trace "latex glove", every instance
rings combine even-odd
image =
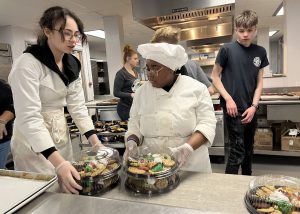
[[[6,125],[4,123],[0,123],[0,140],[4,138],[4,136],[8,135],[7,134]]]
[[[100,149],[100,148],[104,148],[105,147],[99,140],[97,143],[92,146],[92,151],[96,151]]]
[[[181,167],[187,162],[189,158],[192,154],[194,151],[194,150],[190,144],[186,143],[178,147],[173,148],[169,148],[171,151],[173,156],[177,159],[179,163],[179,167]]]
[[[104,147],[104,146],[98,138],[99,137],[95,134],[91,135],[88,139],[88,140],[92,145],[92,151],[97,151],[99,148]]]
[[[128,157],[135,156],[137,153],[137,149],[138,147],[136,142],[132,140],[130,140],[125,143],[126,148],[124,153],[123,156],[123,163],[126,165],[128,158]]]
[[[59,180],[59,183],[63,191],[67,193],[79,194],[78,190],[82,190],[82,188],[74,179],[80,180],[80,176],[76,169],[72,166],[70,162],[66,161],[64,161],[55,168],[55,170]]]

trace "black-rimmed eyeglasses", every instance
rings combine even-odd
[[[62,32],[63,35],[65,40],[70,41],[73,37],[75,38],[77,42],[81,40],[82,38],[82,34],[78,33],[78,32],[74,34],[73,33],[71,30],[67,29],[65,29],[61,31],[62,30],[52,29],[59,32]]]

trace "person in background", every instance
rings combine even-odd
[[[146,82],[137,90],[130,113],[130,117],[128,123],[128,130],[125,135],[126,149],[123,157],[125,162],[129,156],[137,151],[137,147],[142,144],[147,147],[154,153],[165,153],[171,150],[174,156],[178,158],[179,164],[184,170],[211,173],[211,166],[208,152],[208,148],[212,143],[215,135],[216,121],[212,101],[208,91],[204,85],[197,81],[187,76],[179,74],[178,70],[180,70],[187,61],[187,55],[183,47],[179,45],[164,43],[151,43],[147,44],[139,45],[138,51],[146,61],[146,70],[149,81]]]
[[[252,175],[252,167],[253,145],[255,132],[257,125],[256,113],[263,86],[263,70],[269,63],[267,57],[266,50],[262,47],[252,43],[256,35],[257,31],[258,18],[255,12],[250,10],[245,10],[235,18],[235,24],[237,40],[222,47],[218,53],[212,74],[213,83],[221,95],[221,105],[222,105],[229,135],[229,156],[227,162],[225,173],[232,174],[238,174],[239,168],[241,167],[243,175]]]
[[[129,116],[129,114],[133,99],[134,95],[132,88],[134,82],[138,77],[138,76],[137,72],[133,69],[138,65],[139,61],[138,55],[137,53],[133,48],[128,45],[126,45],[123,50],[124,53],[123,58],[124,65],[116,74],[114,84],[114,96],[120,98],[120,99],[117,106],[117,110],[118,114],[122,121],[123,120],[128,120]]]
[[[177,44],[180,40],[180,30],[181,29],[170,26],[162,28],[161,28],[155,31],[155,33],[151,39],[151,43],[158,43],[165,42],[171,44]],[[208,90],[211,95],[215,93],[215,92],[214,88],[212,84],[209,80],[207,76],[204,72],[203,70],[197,62],[190,60],[189,59],[185,65],[184,65],[187,71],[187,75],[201,82],[206,86]]]
[[[0,80],[0,169],[4,169],[6,164],[7,158],[10,151],[10,141],[12,134],[12,128],[13,120],[15,115],[14,114],[13,99],[11,89],[7,82],[1,79]]]
[[[73,161],[73,155],[71,142],[64,113],[64,106],[66,106],[72,118],[79,129],[80,133],[85,135],[89,142],[94,146],[103,146],[98,139],[91,119],[86,108],[81,79],[80,74],[81,65],[78,59],[71,54],[76,44],[80,42],[84,45],[86,38],[81,20],[72,12],[65,8],[54,6],[45,11],[39,22],[41,29],[41,33],[38,38],[37,44],[27,48],[23,54],[14,62],[9,78],[13,94],[16,116],[13,133],[11,147],[16,170],[44,173],[57,173],[60,185],[64,192],[77,194],[83,188],[76,183],[75,179],[80,180],[80,175],[69,161]]]

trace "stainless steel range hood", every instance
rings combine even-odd
[[[233,32],[234,0],[132,0],[133,15],[134,19],[154,30],[170,25],[181,29],[181,41],[187,41],[187,46],[195,46],[219,43],[231,41]]]

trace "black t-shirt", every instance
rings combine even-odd
[[[0,115],[2,115],[4,111],[9,111],[13,113],[16,113],[14,112],[13,101],[12,92],[10,87],[8,83],[3,80],[0,79]],[[0,139],[0,143],[3,143],[11,139],[12,133],[12,127],[13,121],[9,121],[6,125],[7,135],[5,136],[4,134],[3,139]]]
[[[124,67],[118,71],[115,77],[114,84],[114,96],[120,98],[120,104],[121,104],[130,108],[132,104],[133,100],[131,93],[133,93],[132,88],[132,86],[137,77],[132,76]]]
[[[231,43],[225,44],[220,50],[218,54],[216,59],[216,63],[220,65],[223,69],[221,75],[221,80],[226,90],[231,96],[237,105],[238,111],[242,112],[251,106],[253,99],[254,93],[257,86],[257,79],[259,70],[270,64],[267,58],[266,50],[262,47],[254,44],[252,44],[247,48],[236,41]],[[225,100],[221,96],[221,104],[226,111],[226,104]]]

